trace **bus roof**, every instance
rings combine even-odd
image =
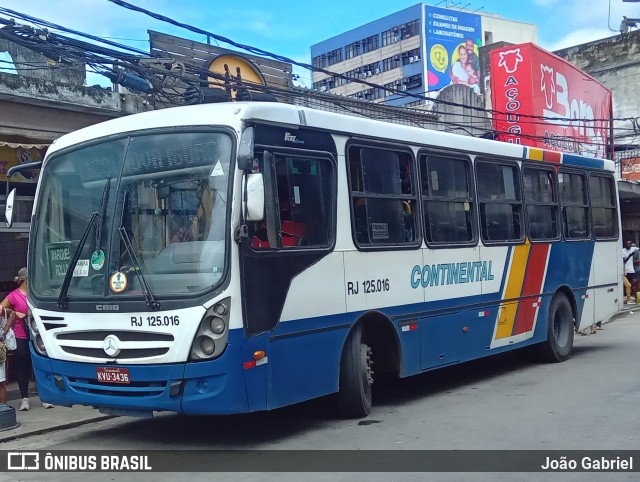
[[[457,149],[484,154],[517,158],[544,159],[551,157],[558,159],[562,156],[563,163],[583,167],[599,168],[614,171],[614,161],[536,149],[538,155],[530,156],[533,148],[497,141],[375,120],[281,103],[261,102],[229,102],[169,108],[131,115],[107,121],[87,127],[63,136],[54,142],[48,153],[92,140],[135,131],[176,127],[225,125],[230,127],[239,133],[245,121],[261,122],[289,126],[293,129],[303,126],[363,137],[370,137],[413,144]]]

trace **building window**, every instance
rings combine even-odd
[[[345,47],[345,59],[350,59],[360,55],[361,51],[360,50],[361,44],[360,40],[350,44]]]
[[[327,61],[326,54],[322,54],[324,55],[317,56],[312,59],[312,65],[317,68],[323,68],[327,66]]]
[[[402,38],[408,38],[420,34],[420,23],[418,19],[415,20],[407,23],[404,28]]]
[[[395,55],[395,56],[387,58],[382,61],[383,67],[382,71],[386,72],[402,66],[402,63],[401,58],[399,55]]]
[[[416,215],[417,199],[414,176],[413,158],[410,152],[378,147],[367,147],[360,145],[353,145],[348,148],[349,179],[352,207],[353,236],[355,243],[360,247],[401,246],[418,246],[420,241]]]
[[[337,49],[332,51],[331,51],[312,58],[312,65],[317,68],[325,68],[331,65],[341,62],[343,59],[342,53],[342,49]]]
[[[327,58],[327,66],[336,64],[343,61],[343,58],[342,49],[336,49],[326,54]]]
[[[397,26],[392,28],[381,33],[382,41],[382,47],[396,43],[400,40],[400,33]]]
[[[379,48],[379,37],[378,35],[374,35],[362,40],[362,54],[370,52]]]
[[[381,33],[383,47],[397,42],[404,39],[420,34],[420,22],[418,18],[416,20],[403,24],[395,26],[390,29]]]

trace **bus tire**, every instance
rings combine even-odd
[[[550,362],[562,362],[569,358],[573,346],[575,329],[573,311],[570,302],[564,294],[558,293],[553,297],[549,310],[549,317],[547,327],[547,340],[540,347],[543,360]]]
[[[373,382],[372,357],[372,349],[362,341],[361,327],[357,327],[348,337],[341,359],[338,399],[338,408],[342,415],[351,418],[362,418],[367,416],[370,412],[372,404],[372,386]]]

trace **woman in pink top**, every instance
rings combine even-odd
[[[19,283],[19,287],[8,294],[6,298],[0,303],[2,314],[6,314],[8,320],[6,324],[2,335],[6,335],[7,330],[12,327],[16,338],[17,346],[16,352],[17,364],[16,369],[19,389],[22,397],[22,402],[19,410],[24,411],[29,409],[28,390],[28,386],[32,370],[31,354],[29,348],[29,330],[26,324],[26,316],[28,312],[27,295],[27,268],[21,268],[14,280]],[[46,403],[42,405],[46,408],[50,408],[54,406]]]

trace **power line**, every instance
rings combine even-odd
[[[186,104],[184,93],[175,88],[174,84],[168,86],[163,81],[169,78],[182,83],[183,87],[200,88],[204,81],[200,78],[212,78],[223,83],[222,87],[228,90],[246,88],[283,97],[291,97],[312,96],[309,91],[292,94],[292,90],[243,81],[235,84],[219,74],[213,73],[203,67],[187,66],[187,72],[199,78],[192,78],[167,70],[151,69],[142,64],[144,60],[158,60],[141,51],[145,56],[133,55],[44,31],[39,31],[32,27],[16,25],[14,21],[0,20],[7,27],[0,29],[0,36],[31,49],[39,52],[62,63],[73,64],[85,64],[96,72],[111,78],[115,75],[113,69],[106,66],[119,67],[133,71],[150,84],[150,92],[157,93],[173,104]],[[491,120],[483,114],[506,115],[500,112],[417,95],[386,88],[377,84],[348,78],[353,81],[426,100],[435,104],[439,103],[464,108],[466,113],[458,115],[467,119],[477,120],[485,123]],[[418,117],[396,107],[386,106],[389,112],[377,114],[378,118],[388,120],[392,117],[399,117],[412,124],[418,125],[434,121]],[[347,107],[340,97],[330,94],[313,93],[319,98],[315,102],[319,105],[331,104],[346,111],[355,109],[366,110],[365,106]],[[23,17],[34,23],[69,32],[102,42],[102,39],[6,9],[0,8],[0,13],[8,11],[15,15]],[[520,115],[520,124],[542,124],[546,118],[542,116]],[[241,48],[262,52],[266,51],[237,43],[211,33],[205,33],[211,36],[230,43]],[[272,53],[273,58],[316,70],[328,72]],[[562,118],[555,121],[594,123],[598,121],[610,121],[610,119],[582,119]],[[440,121],[441,125],[457,129],[476,128],[472,125]],[[517,134],[521,138],[544,140],[544,136]],[[615,121],[635,121],[637,118],[622,118]],[[117,4],[127,4],[121,0],[109,0]],[[557,141],[569,140],[558,135]],[[592,143],[590,144],[607,147],[602,143]],[[134,10],[148,12],[135,6]],[[495,134],[511,134],[505,131]],[[163,79],[157,78],[161,72]],[[376,103],[377,109],[381,105]]]
[[[271,58],[285,63],[289,63],[316,72],[320,72],[335,77],[362,84],[374,88],[378,88],[401,96],[414,98],[456,107],[461,107],[489,114],[512,115],[512,112],[501,111],[466,105],[440,99],[436,99],[425,96],[387,87],[361,79],[354,78],[305,63],[262,49],[236,42],[228,38],[182,22],[158,13],[134,5],[122,0],[107,0],[126,9],[142,13],[155,19],[202,35],[206,35],[225,43],[254,54]],[[568,122],[577,120],[591,122],[597,121],[609,123],[610,119],[582,119],[567,117],[555,118],[555,120]],[[520,118],[547,119],[547,117],[528,114],[520,114]]]

